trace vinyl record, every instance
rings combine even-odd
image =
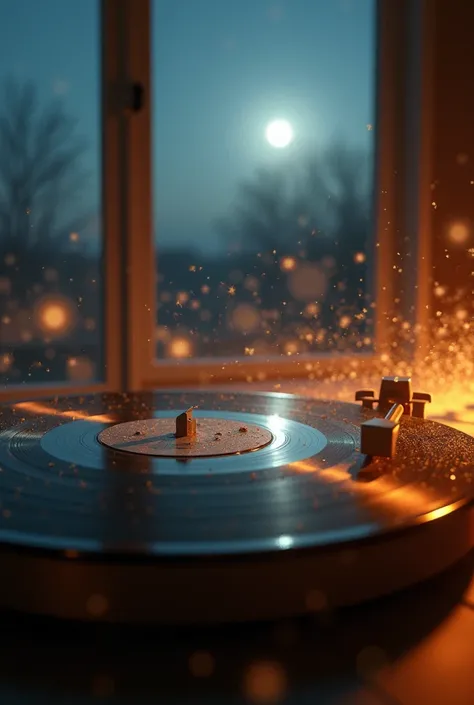
[[[469,524],[474,452],[474,438],[433,422],[403,417],[395,460],[378,460],[368,466],[359,451],[360,422],[376,414],[353,404],[319,401],[282,394],[239,394],[193,391],[110,395],[16,403],[2,409],[0,416],[0,557],[3,575],[0,602],[15,608],[75,618],[178,622],[272,617],[301,612],[319,605],[352,603],[410,584],[446,567],[470,548]],[[170,442],[177,415],[192,407],[198,427],[196,444]]]

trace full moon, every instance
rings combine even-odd
[[[269,123],[266,128],[265,135],[268,142],[272,147],[279,148],[285,148],[293,141],[293,130],[289,122],[285,120],[276,120]]]

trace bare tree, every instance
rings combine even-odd
[[[367,306],[367,294],[364,281],[366,266],[364,253],[368,244],[370,203],[370,154],[337,141],[322,152],[310,155],[301,163],[299,172],[258,172],[255,179],[240,186],[234,210],[218,226],[221,234],[251,250],[268,254],[267,258],[259,258],[262,306],[279,308],[289,315],[293,310],[286,274],[282,271],[280,258],[290,255],[302,260],[321,264],[328,276],[326,293],[321,302],[321,322],[330,329],[337,324],[338,317],[342,311],[357,313]],[[299,307],[293,317],[298,318]]]
[[[322,153],[312,155],[301,166],[300,174],[296,175],[282,171],[259,171],[253,180],[239,186],[234,211],[217,224],[220,232],[233,241],[264,251],[283,250],[289,255],[306,236],[307,244],[318,250],[322,249],[312,235],[316,232],[324,238],[329,238],[322,247],[341,246],[350,249],[363,247],[367,233],[370,188],[368,166],[368,154],[337,141]]]
[[[269,252],[283,245],[289,253],[298,231],[298,217],[300,196],[294,194],[294,184],[289,174],[284,169],[259,169],[253,180],[239,184],[233,211],[216,223],[216,229],[234,246],[254,249],[264,252]]]
[[[340,243],[360,248],[364,246],[367,232],[370,203],[370,155],[361,150],[348,147],[342,142],[333,144],[327,151],[322,164],[322,172],[325,179],[325,188],[328,205],[328,228]]]
[[[54,99],[44,106],[40,103],[35,86],[31,83],[22,84],[12,79],[4,81],[0,112],[0,238],[7,239],[17,248],[25,248],[40,242],[43,246],[57,241],[58,237],[81,227],[87,219],[78,212],[74,199],[83,185],[85,176],[81,166],[81,158],[86,145],[76,136],[76,121],[66,113],[61,102]]]

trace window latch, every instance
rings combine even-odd
[[[142,84],[138,82],[132,82],[129,86],[127,91],[125,103],[125,108],[127,112],[135,113],[139,112],[143,109],[144,103],[144,88]]]

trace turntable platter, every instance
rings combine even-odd
[[[282,394],[235,394],[195,391],[129,395],[111,395],[21,403],[3,407],[0,417],[0,559],[9,577],[0,588],[0,602],[22,609],[76,617],[120,620],[199,621],[205,617],[212,620],[257,618],[306,611],[318,598],[336,604],[357,602],[420,580],[452,563],[470,548],[469,524],[474,452],[474,439],[435,422],[403,417],[396,458],[376,461],[368,468],[359,450],[361,422],[377,414],[354,404],[316,401]],[[195,454],[170,452],[173,418],[187,407],[196,407],[196,423],[204,425],[206,449],[219,426],[246,446]],[[31,580],[44,587],[32,595],[28,585]],[[66,581],[70,588],[58,596],[58,586]],[[151,429],[164,431],[158,437],[146,433]],[[146,438],[147,453],[137,450]],[[120,442],[136,444],[120,449]]]

